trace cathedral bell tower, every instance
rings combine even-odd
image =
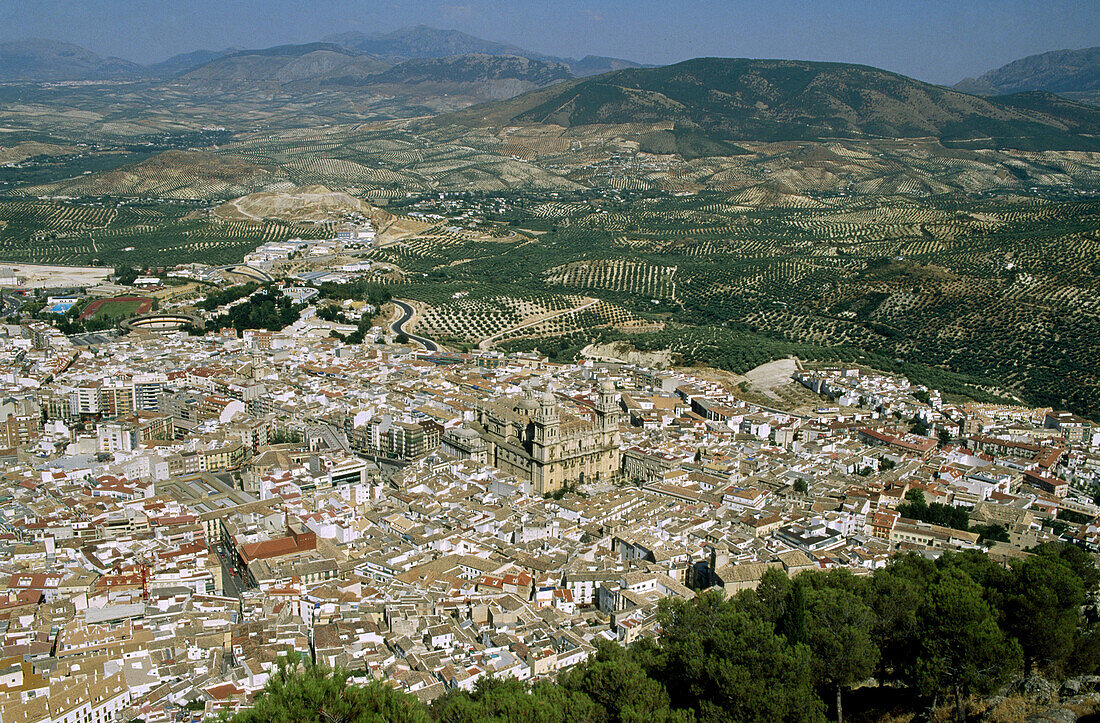
[[[604,432],[612,432],[618,429],[619,423],[620,410],[614,386],[608,381],[603,381],[600,386],[599,399],[595,408],[600,430]]]
[[[553,455],[553,449],[560,441],[560,421],[556,401],[549,391],[542,395],[539,401],[539,407],[534,416],[534,443],[533,456],[539,461],[545,463],[549,461]]]

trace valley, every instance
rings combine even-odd
[[[378,85],[322,81],[246,82],[253,75],[332,48],[308,46],[226,56],[173,78],[108,80],[84,85],[13,84],[0,89],[12,101],[0,108],[8,166],[0,170],[0,260],[19,263],[121,265],[233,264],[261,243],[329,238],[340,222],[370,219],[379,226],[378,245],[355,255],[392,270],[378,281],[421,306],[414,330],[454,349],[536,350],[562,360],[591,344],[617,342],[685,364],[708,364],[738,373],[778,358],[864,360],[888,371],[911,367],[940,386],[969,398],[1020,398],[1094,414],[1100,410],[1100,385],[1089,350],[1097,329],[1100,150],[1095,149],[1100,110],[1043,93],[982,99],[858,65],[703,59],[668,68],[630,68],[594,78],[568,78],[568,65],[507,54],[406,59],[370,73],[405,90],[380,94]],[[497,75],[550,71],[545,87],[504,101],[443,93],[440,78],[465,83],[493,64]]]

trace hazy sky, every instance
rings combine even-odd
[[[968,75],[976,75],[1020,57],[1049,50],[1100,45],[1100,0],[833,0],[510,0],[4,0],[0,0],[0,40],[39,37],[71,41],[103,55],[113,55],[145,63],[199,48],[254,47],[313,41],[331,33],[352,30],[384,32],[419,23],[454,29],[548,54],[577,57],[591,53],[660,64],[701,56],[774,57],[855,62],[878,66],[936,83],[952,83]]]

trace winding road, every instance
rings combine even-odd
[[[401,310],[402,314],[397,320],[391,323],[390,328],[394,334],[404,334],[411,340],[420,343],[429,352],[439,351],[440,347],[433,341],[424,337],[413,334],[402,327],[414,316],[415,312],[414,308],[409,304],[400,300],[392,299],[392,302]]]
[[[258,281],[262,283],[266,283],[274,281],[274,277],[266,271],[257,267],[248,266],[247,264],[237,263],[239,264],[233,264],[215,267],[213,270],[227,271],[231,273]],[[235,271],[239,268],[245,268],[245,272]]]
[[[23,305],[26,303],[26,299],[23,297],[10,292],[6,294],[0,292],[0,315],[6,316],[18,314]]]

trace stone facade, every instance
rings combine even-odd
[[[489,462],[503,471],[531,483],[532,492],[541,495],[582,483],[615,478],[620,470],[619,404],[612,385],[604,384],[590,415],[570,412],[550,391],[538,396],[530,389],[515,403],[485,403],[478,408],[475,430],[488,445]]]

